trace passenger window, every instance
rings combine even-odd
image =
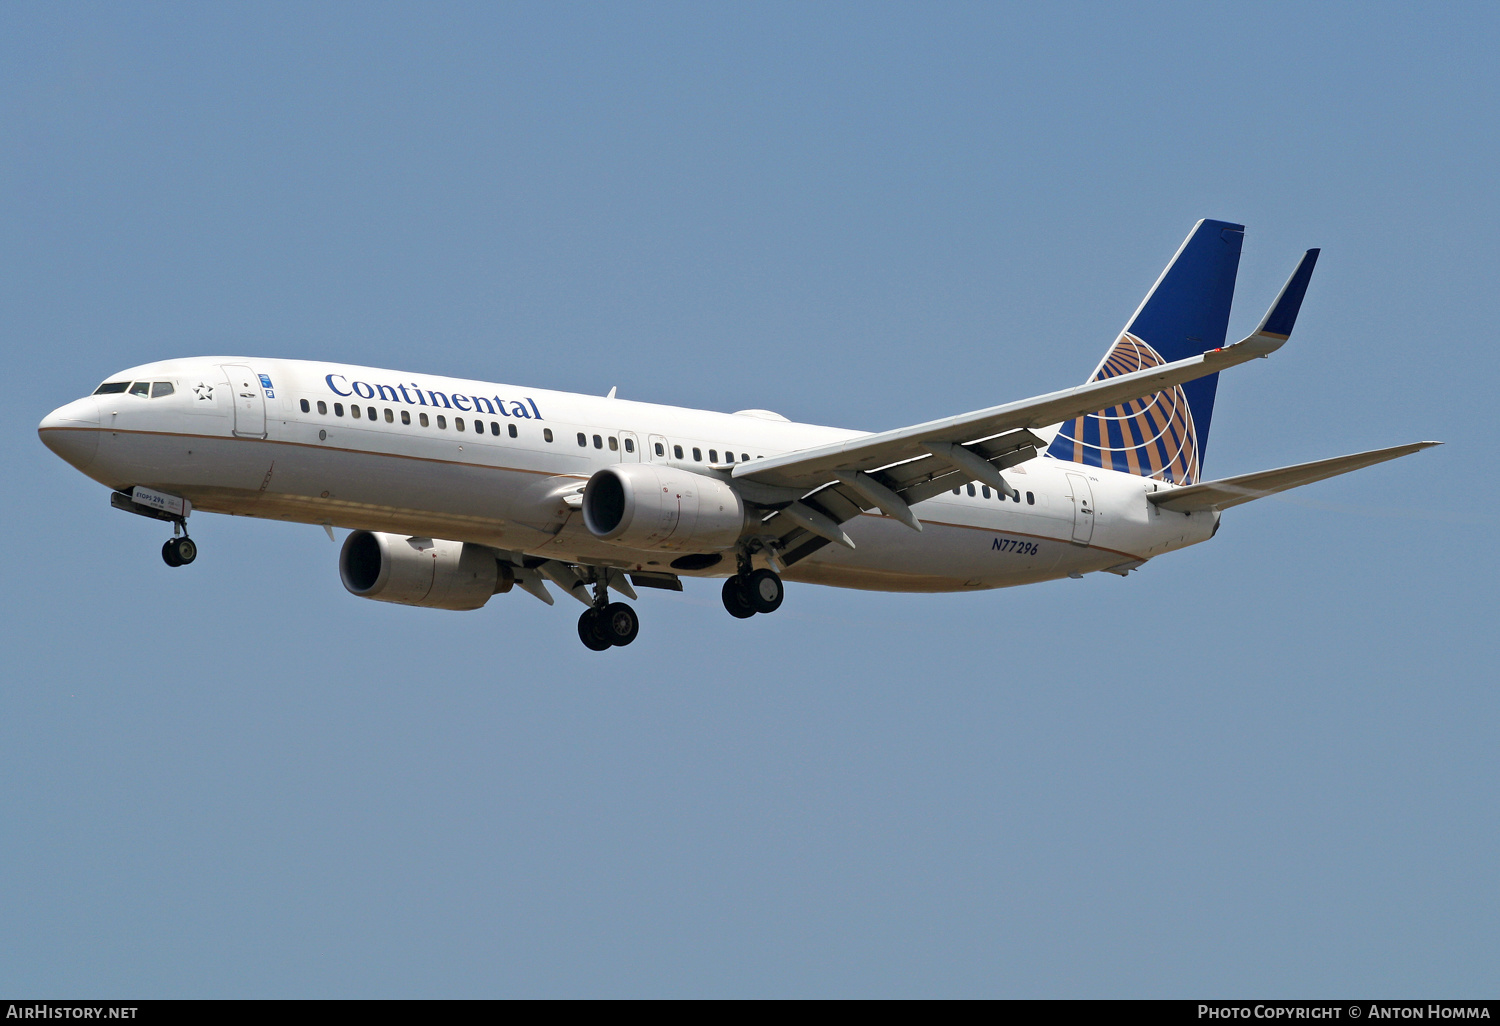
[[[970,497],[974,497],[976,493],[975,490],[975,486],[971,483],[966,486],[967,493]]]
[[[618,441],[616,436],[609,436],[608,441],[608,448],[612,451],[618,451]]]
[[[424,428],[429,427],[429,416],[424,412],[419,412],[419,425]]]
[[[745,453],[741,453],[741,462],[749,462],[750,458],[749,454]]]
[[[169,396],[174,393],[174,385],[170,382],[155,382],[152,386],[152,392],[151,397],[154,398]],[[305,405],[304,400],[304,412],[306,412]]]
[[[350,405],[350,414],[353,419],[361,419],[361,408],[356,405]]]
[[[988,500],[991,496],[991,492],[989,486],[982,486],[981,489],[982,497]]]
[[[1035,497],[1033,492],[1029,491],[1026,494],[1027,505],[1035,505]]]
[[[545,428],[543,432],[544,441],[549,443],[553,442],[554,438],[552,430],[549,428]],[[512,437],[515,437],[515,425],[511,426]]]
[[[709,461],[712,463],[717,463],[719,462],[717,449],[709,449]]]
[[[384,409],[384,418],[387,423],[394,423],[394,418],[393,411],[389,408]]]
[[[725,451],[725,463],[734,463],[734,455],[732,451]]]
[[[1011,495],[1012,500],[1017,503],[1021,502],[1021,498],[1019,490],[1014,490]]]
[[[317,410],[320,415],[325,415],[328,413],[326,402],[321,400],[317,402]]]
[[[410,412],[404,409],[401,413],[401,421],[403,425],[411,425],[411,419]]]
[[[961,495],[961,489],[959,488],[953,488],[953,495]]]
[[[491,435],[498,437],[500,434],[500,425],[496,422],[491,422],[490,425]]]
[[[124,393],[129,386],[129,382],[111,382],[102,384],[97,388],[94,394],[99,395]]]
[[[367,407],[366,412],[368,417],[371,421],[375,421],[377,418],[377,413],[375,407]]]
[[[684,451],[682,445],[674,445],[674,457],[679,460],[684,459]]]
[[[658,442],[654,444],[654,451],[656,456],[661,457],[665,455],[664,444]]]
[[[436,425],[438,429],[446,429],[447,425],[446,419],[444,415],[437,415],[436,420]]]
[[[595,449],[602,449],[602,439],[600,435],[596,434],[593,437],[593,444]]]
[[[130,387],[129,394],[143,397],[147,397],[149,393],[150,382],[135,382]]]
[[[518,437],[518,431],[515,424],[508,424],[508,433],[510,438],[514,438]],[[549,428],[545,433],[547,441],[551,441],[551,433]]]
[[[340,403],[334,403],[334,411],[336,416],[340,417],[344,416],[344,406]]]
[[[300,402],[300,408],[301,412],[306,413],[310,412],[310,404],[308,400],[302,399]]]
[[[634,453],[635,449],[634,440],[627,437],[624,442],[624,448],[627,453]]]
[[[460,432],[465,431],[465,422],[463,418],[455,418],[455,429]]]
[[[693,461],[702,461],[702,454],[700,448],[695,447],[692,449]]]
[[[587,439],[585,434],[580,431],[577,435],[577,442],[580,447],[587,447]]]

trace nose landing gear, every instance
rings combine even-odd
[[[196,559],[197,551],[196,544],[187,536],[169,538],[162,547],[162,558],[169,567],[178,567],[192,563]]]
[[[190,564],[197,558],[197,546],[187,534],[185,520],[172,518],[173,528],[173,536],[164,543],[161,551],[164,562],[170,567],[178,567]]]
[[[170,567],[184,566],[193,562],[197,555],[197,545],[187,536],[186,519],[191,511],[191,504],[187,499],[140,486],[135,486],[124,491],[113,491],[109,499],[114,508],[152,519],[170,522],[173,526],[173,536],[164,543],[161,550],[163,560]]]

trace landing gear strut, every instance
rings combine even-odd
[[[622,602],[609,602],[605,584],[600,581],[595,583],[595,596],[594,605],[582,613],[578,622],[579,637],[585,646],[594,651],[603,651],[611,647],[621,647],[631,644],[639,633],[639,619],[632,607]]]

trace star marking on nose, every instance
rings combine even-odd
[[[213,386],[209,384],[200,382],[193,390],[200,401],[212,399]]]

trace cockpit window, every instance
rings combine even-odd
[[[170,382],[154,382],[152,385],[151,397],[155,398],[172,395],[174,392],[174,385]]]
[[[135,382],[130,387],[129,394],[144,397],[149,396],[150,382]]]
[[[129,386],[130,382],[107,382],[99,386],[94,393],[96,395],[124,393]]]

